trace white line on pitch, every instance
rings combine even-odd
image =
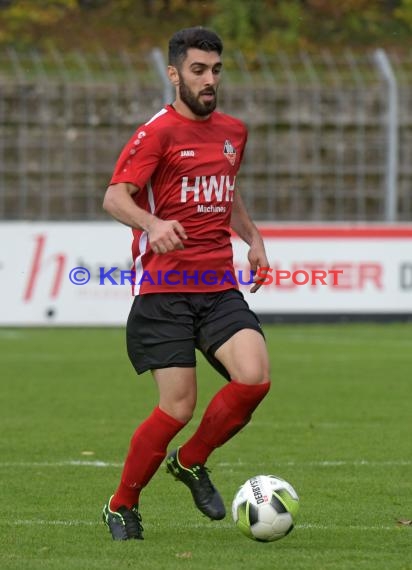
[[[391,460],[383,461],[361,460],[347,461],[349,460],[330,460],[301,462],[299,461],[279,461],[273,460],[273,466],[298,466],[331,467],[348,466],[357,467],[389,467],[394,466],[399,467],[412,465],[412,460]],[[69,467],[117,468],[122,467],[124,463],[116,462],[110,462],[95,460],[96,461],[86,460],[68,460],[53,462],[48,461],[44,462],[0,462],[0,468],[6,468],[10,467],[17,468]],[[249,466],[249,463],[240,461],[234,462],[221,462],[217,463],[218,467],[232,468]],[[254,467],[268,467],[268,462],[262,463],[254,463]]]
[[[391,526],[377,525],[373,525],[369,526],[365,525],[349,525],[345,526],[331,525],[325,525],[314,523],[304,523],[302,524],[298,524],[294,527],[300,530],[312,530],[310,529],[319,530],[348,530],[370,531],[391,530],[398,529],[397,525],[395,524]]]
[[[381,466],[385,467],[390,466],[412,466],[412,460],[398,460],[380,461],[358,460],[353,461],[341,460],[307,461],[309,462],[291,461],[278,461],[274,460],[273,464],[277,466],[305,466],[324,467],[347,466],[351,466],[355,467],[362,466]],[[218,463],[218,467],[241,467],[249,465],[249,463],[239,461],[237,462],[222,462]],[[267,462],[263,463],[254,463],[255,466],[267,466]]]
[[[0,341],[1,339],[12,340],[19,340],[25,336],[23,332],[11,330],[0,330]]]
[[[67,461],[49,462],[0,462],[0,467],[19,467],[26,468],[41,467],[69,467],[73,466],[88,467],[104,468],[111,467],[122,467],[124,463],[112,462],[80,460],[65,460]]]
[[[316,530],[339,531],[355,530],[360,531],[386,531],[397,530],[398,528],[395,524],[391,526],[383,525],[344,525],[340,526],[336,525],[326,525],[315,523],[296,524],[296,529],[301,530]],[[0,525],[29,526],[89,526],[100,525],[101,521],[69,520],[58,520],[28,519],[12,521],[8,520],[0,521]],[[188,524],[186,528],[202,528],[215,526],[214,523],[205,522],[203,523]],[[234,523],[219,523],[218,528],[221,529],[223,528],[228,529],[234,528]],[[150,528],[150,523],[146,523],[147,528]]]
[[[11,522],[16,526],[21,526],[25,525],[30,526],[36,525],[55,526],[71,526],[92,525],[99,524],[93,521],[71,520],[51,520],[33,519],[30,520],[17,520]],[[0,526],[1,524],[5,525],[10,523],[10,521],[0,521]]]

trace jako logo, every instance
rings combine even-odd
[[[181,193],[181,202],[187,202],[188,198],[188,194],[193,193],[193,202],[200,202],[201,191],[205,202],[210,202],[214,200],[218,202],[226,201],[227,202],[233,202],[233,194],[235,187],[236,176],[224,175],[219,177],[215,176],[197,176],[194,178],[190,178],[186,176],[182,178]]]
[[[182,150],[180,154],[181,157],[195,157],[195,151],[193,150]]]

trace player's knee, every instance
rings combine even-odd
[[[182,410],[177,413],[177,419],[183,423],[187,423],[192,419],[193,415],[193,410],[189,411],[190,410]]]
[[[270,385],[270,372],[268,368],[264,366],[252,366],[248,365],[246,366],[242,366],[238,371],[238,373],[235,379],[240,382],[246,384],[253,385],[264,384],[268,383],[268,389]]]
[[[195,405],[191,402],[179,401],[181,402],[170,402],[167,404],[163,404],[162,407],[170,416],[179,421],[186,424],[190,421],[193,416],[194,409]]]

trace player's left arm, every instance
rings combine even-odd
[[[258,229],[250,217],[245,206],[238,188],[234,194],[234,199],[232,207],[231,222],[231,228],[237,233],[239,237],[249,245],[248,259],[252,270],[255,274],[253,281],[254,283],[249,292],[255,293],[261,286],[269,266],[264,244],[263,240]]]

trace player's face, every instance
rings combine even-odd
[[[204,118],[211,114],[217,106],[217,90],[219,82],[222,65],[220,57],[217,52],[206,52],[202,50],[192,48],[188,50],[187,55],[181,66],[177,71],[179,81],[178,84],[178,97],[189,109],[195,116]]]

